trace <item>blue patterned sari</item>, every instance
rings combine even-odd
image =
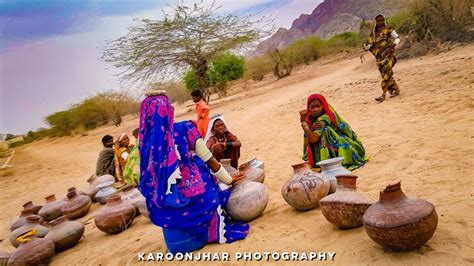
[[[148,209],[152,223],[163,228],[182,230],[191,235],[198,241],[228,243],[245,238],[248,233],[249,226],[239,221],[231,221],[224,211],[231,190],[224,192],[220,190],[217,180],[210,172],[209,167],[193,152],[197,138],[201,137],[192,121],[173,123],[174,112],[167,96],[149,96],[141,103],[139,140],[140,168],[141,175],[139,189],[146,199]]]

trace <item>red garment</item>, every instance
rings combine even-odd
[[[309,126],[310,125],[312,124],[310,118],[309,106],[312,101],[316,99],[319,100],[323,108],[324,113],[328,115],[332,123],[335,127],[335,128],[339,128],[338,127],[334,114],[330,108],[329,105],[323,95],[317,94],[313,94],[308,97],[306,111],[307,111],[306,118],[306,122]],[[309,163],[310,165],[314,165],[314,158],[313,156],[311,147],[309,141],[307,144],[307,151]]]
[[[205,137],[207,132],[208,126],[210,120],[209,116],[210,110],[209,106],[201,99],[197,104],[196,102],[197,120],[197,127],[199,132],[203,138]]]

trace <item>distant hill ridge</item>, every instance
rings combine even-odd
[[[364,20],[372,20],[377,14],[382,13],[388,17],[400,11],[405,7],[404,0],[325,0],[316,7],[311,14],[301,14],[298,18],[294,20],[290,29],[281,28],[273,35],[269,38],[261,42],[257,47],[256,54],[261,54],[272,48],[283,48],[295,40],[311,36],[317,36],[324,39],[343,32],[351,31],[358,32],[360,27],[360,23]]]

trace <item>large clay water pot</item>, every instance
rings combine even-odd
[[[97,185],[97,188],[100,190],[96,193],[95,198],[100,204],[106,204],[106,199],[111,196],[115,195],[119,193],[118,190],[113,187],[114,181],[107,181],[107,182]]]
[[[61,211],[65,217],[71,220],[72,220],[80,218],[86,215],[88,212],[90,208],[91,204],[91,200],[89,196],[85,195],[77,195],[76,190],[72,190],[68,192],[67,196],[67,200],[65,204],[61,206]]]
[[[309,210],[318,207],[320,199],[326,196],[329,192],[330,184],[328,180],[320,174],[312,171],[307,162],[292,165],[294,171],[293,175],[282,188],[281,192],[283,197],[289,205],[298,210]]]
[[[357,176],[353,175],[336,175],[337,185],[336,192],[321,199],[319,203],[322,213],[327,220],[341,229],[349,229],[359,227],[363,225],[362,218],[367,209],[371,206],[372,202],[361,194],[357,192],[356,185]]]
[[[61,216],[62,216],[61,208],[62,206],[65,202],[62,200],[56,200],[56,198],[54,194],[53,194],[46,197],[45,196],[46,202],[46,204],[39,210],[38,215],[40,215],[44,220],[48,222],[53,220]]]
[[[50,228],[50,232],[47,234],[46,238],[53,240],[55,244],[55,248],[56,252],[60,252],[68,249],[74,246],[79,242],[85,231],[85,227],[83,223],[78,221],[73,221],[67,220],[65,216],[62,216],[54,220],[49,223]]]
[[[135,207],[131,204],[122,202],[120,195],[115,195],[107,198],[107,204],[103,208],[99,210],[95,216],[95,224],[97,228],[106,233],[111,234],[116,234],[121,232],[127,229],[132,223],[135,217],[136,213]]]
[[[342,165],[343,159],[342,157],[335,157],[337,158],[333,158],[321,161],[317,163],[321,168],[321,173],[324,177],[328,179],[330,183],[330,190],[328,194],[333,194],[336,190],[337,185],[336,178],[337,175],[351,174],[351,171],[348,170]]]
[[[48,234],[49,230],[48,228],[40,224],[40,222],[42,218],[40,216],[36,215],[33,215],[26,217],[26,224],[16,229],[10,234],[10,239],[9,237],[10,242],[14,247],[18,247],[20,243],[16,240],[18,236],[22,235],[30,231],[34,228],[36,229],[36,237],[41,238],[45,237]]]
[[[264,184],[258,182],[254,182],[247,179],[248,178],[244,178],[233,183],[232,187],[232,191],[228,201],[226,209],[228,214],[234,219],[246,222],[250,221],[256,218],[262,214],[267,205],[268,201],[268,195],[267,190]]]
[[[0,250],[0,266],[7,266],[8,260],[10,258],[11,254]]]
[[[23,209],[18,219],[13,222],[10,227],[10,230],[13,231],[25,225],[26,223],[26,218],[34,215],[34,210],[32,209]],[[42,224],[43,224],[44,220],[43,218],[40,218],[39,223]]]
[[[84,195],[89,196],[86,192],[79,190],[78,191],[76,187],[71,187],[69,188],[68,189],[66,195],[70,192],[73,191],[75,191],[77,195]],[[68,200],[67,195],[63,200],[67,202]]]
[[[389,185],[380,193],[380,197],[378,202],[369,207],[363,217],[364,226],[369,237],[386,250],[393,251],[411,251],[417,249],[428,241],[432,236],[437,228],[438,218],[434,205],[427,201],[412,197],[407,197],[401,189],[401,182]]]
[[[249,181],[263,183],[265,178],[265,171],[259,168],[257,168],[251,167],[249,162],[247,162],[239,166],[239,171],[245,174],[245,175]]]
[[[23,205],[24,210],[27,209],[32,209],[33,213],[33,214],[37,215],[39,211],[42,207],[41,205],[36,205],[32,203],[34,202],[30,201],[29,201],[24,204]]]
[[[8,261],[8,266],[24,266],[29,265],[33,266],[40,265],[48,265],[51,259],[55,253],[54,249],[55,247],[54,243],[51,239],[43,238],[37,238],[34,236],[32,236],[30,241],[26,243],[20,243],[18,248],[10,257]]]
[[[97,185],[108,182],[110,181],[115,182],[115,177],[111,175],[104,175],[100,176],[92,175],[92,176],[88,178],[87,182],[89,183],[89,188],[87,194],[91,199],[95,201],[95,197],[96,193],[100,190],[97,187]]]
[[[253,159],[252,157],[249,161],[250,166],[254,168],[260,168],[261,170],[265,170],[264,167],[264,162],[259,160],[255,157]]]
[[[121,198],[123,202],[131,204],[135,207],[137,212],[136,215],[138,216],[143,210],[144,209],[140,207],[144,205],[146,206],[146,199],[145,198],[138,189],[134,188],[132,185],[128,184],[121,189]],[[148,212],[146,211],[145,212],[144,216],[148,216]]]

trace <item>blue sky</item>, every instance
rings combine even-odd
[[[45,126],[44,117],[57,111],[63,110],[89,96],[102,91],[121,89],[115,70],[99,59],[106,41],[115,39],[127,33],[127,27],[134,24],[133,18],[161,19],[163,9],[177,1],[160,0],[0,0],[0,133],[25,133]],[[255,17],[272,14],[275,18],[276,26],[289,28],[293,20],[303,13],[311,13],[320,1],[298,0],[216,0],[217,4],[222,5],[221,12],[237,12],[254,14]],[[184,0],[185,3],[194,3],[190,0]]]

